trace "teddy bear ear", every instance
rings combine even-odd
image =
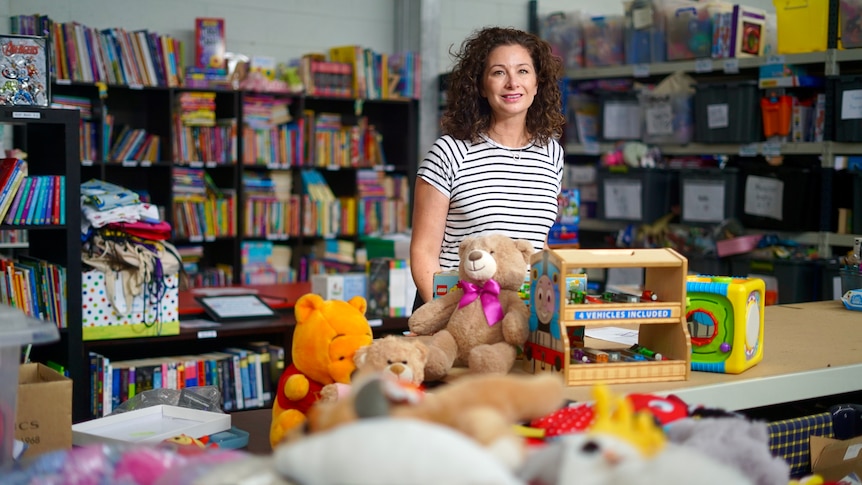
[[[517,249],[521,252],[524,259],[526,263],[529,263],[532,255],[535,251],[534,247],[530,241],[522,239],[516,239],[515,242]]]
[[[355,296],[348,301],[349,304],[357,309],[361,314],[365,315],[367,308],[367,302],[365,298],[360,296]]]
[[[306,321],[308,316],[317,309],[323,306],[324,302],[323,298],[319,295],[312,293],[308,293],[299,298],[295,306],[294,310],[298,324],[300,322]]]
[[[354,363],[356,366],[358,368],[365,364],[367,359],[367,355],[370,345],[364,346],[358,348],[355,353],[354,358]]]

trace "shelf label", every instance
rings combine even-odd
[[[383,325],[383,320],[378,318],[379,319],[368,319],[368,323],[370,327],[379,327]]]
[[[758,143],[750,143],[752,144],[741,145],[739,148],[739,156],[744,157],[752,157],[757,156],[759,152],[759,148]]]
[[[69,85],[71,84],[71,80],[67,79],[56,79],[54,82],[59,85]]]
[[[37,112],[22,112],[16,111],[12,113],[12,118],[21,119],[41,119],[41,113]]]
[[[126,160],[122,162],[122,166],[125,167],[136,167],[138,166],[138,162],[135,160]]]
[[[91,166],[94,164],[94,160],[84,159],[82,160],[81,161],[81,165],[84,166]]]
[[[149,167],[152,165],[152,161],[146,160],[140,162],[140,166],[143,167]]]
[[[635,64],[633,67],[633,77],[649,77],[650,73],[650,68],[648,64]]]
[[[587,141],[582,144],[583,148],[583,153],[590,155],[596,155],[600,154],[600,145],[598,142],[591,140],[592,141]]]
[[[203,168],[204,166],[203,162],[199,161],[189,161],[189,166],[193,168]]]
[[[781,156],[781,142],[764,142],[762,146],[762,154],[769,157],[774,156]]]
[[[197,332],[197,338],[199,339],[216,338],[217,336],[217,331],[215,330],[202,330]]]
[[[212,242],[216,240],[216,237],[214,236],[205,236],[204,239],[204,241],[208,242]]]
[[[195,243],[203,242],[203,236],[190,236],[189,239],[190,242]]]
[[[143,85],[139,84],[129,84],[128,87],[130,89],[137,90],[141,90],[143,89]]]
[[[217,162],[213,161],[208,161],[210,162],[206,162],[206,167],[208,168],[212,168],[217,166]]]
[[[713,64],[712,59],[708,58],[703,58],[699,59],[696,59],[695,64],[695,72],[700,73],[707,73],[713,71]]]
[[[735,74],[739,73],[739,62],[737,58],[729,58],[724,60],[723,67],[724,73],[729,74]]]
[[[785,64],[785,57],[782,55],[771,55],[767,56],[765,64],[770,65],[781,64]]]
[[[326,170],[329,171],[336,171],[340,170],[340,167],[338,165],[334,165],[330,164],[331,165],[327,165]]]

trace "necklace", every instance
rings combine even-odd
[[[520,149],[517,150],[511,150],[510,149],[513,160],[518,161],[520,161],[521,157],[521,154],[522,150]]]

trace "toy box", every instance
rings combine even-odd
[[[564,70],[572,70],[584,67],[584,39],[582,33],[580,13],[576,11],[569,12],[555,12],[543,18],[540,27],[540,36],[551,45],[553,54],[561,58]]]
[[[766,11],[759,9],[736,4],[719,4],[712,8],[713,35],[712,42],[712,58],[755,57],[764,55],[766,35]]]
[[[21,310],[5,305],[0,305],[0,470],[13,463],[13,454],[14,432],[2,432],[2,430],[12,430],[16,429],[15,417],[19,385],[19,366],[21,359],[21,349],[23,345],[46,343],[59,340],[59,332],[55,324],[26,317]]]
[[[765,296],[765,282],[757,278],[735,278],[724,276],[687,276],[687,306],[686,311],[692,350],[691,364],[692,370],[722,373],[738,374],[762,361]]]
[[[558,198],[558,213],[556,221],[552,226],[548,238],[548,243],[552,245],[574,245],[578,244],[578,227],[580,219],[580,191],[576,188],[563,188]]]
[[[150,291],[152,285],[145,285],[145,293],[134,298],[132,302],[125,303],[127,307],[124,311],[115,306],[123,297],[122,284],[115,289],[115,301],[111,301],[107,296],[106,276],[101,270],[90,270],[82,273],[82,312],[83,340],[92,340],[175,335],[180,332],[178,309],[179,294],[177,273],[165,277],[161,287],[161,293]]]
[[[48,106],[50,98],[50,68],[46,51],[47,41],[46,37],[8,35],[0,35],[0,85],[0,105],[25,105]]]
[[[785,54],[826,51],[827,46],[829,7],[829,1],[797,0],[772,0],[777,16],[778,36],[778,54]],[[798,35],[803,31],[806,35]]]
[[[655,63],[666,61],[666,48],[665,17],[660,5],[652,0],[635,0],[625,4],[625,52],[627,64]]]
[[[15,418],[15,438],[27,445],[23,458],[28,459],[46,452],[71,448],[72,444],[71,428],[72,424],[72,381],[51,368],[39,363],[22,364],[19,369],[17,407]]]
[[[435,273],[433,277],[434,299],[438,298],[443,296],[454,290],[457,291],[461,291],[457,286],[460,281],[458,271],[452,270],[450,271],[444,271]]]
[[[367,317],[372,318],[395,317],[410,316],[416,289],[411,276],[407,260],[392,258],[373,258],[368,261],[368,302]]]
[[[329,300],[333,299],[347,301],[356,296],[360,296],[364,298],[368,298],[367,285],[368,277],[366,273],[345,273],[341,274],[316,274],[311,276],[311,292],[319,295],[324,299]]]
[[[688,144],[692,139],[694,134],[693,105],[693,96],[688,93],[656,94],[644,89],[639,95],[639,99],[643,121],[642,130],[643,134],[642,141],[649,144]]]

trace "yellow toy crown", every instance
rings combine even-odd
[[[650,413],[643,411],[634,414],[630,400],[613,395],[605,385],[599,384],[593,387],[593,395],[595,400],[594,419],[588,431],[592,434],[606,434],[615,436],[634,445],[645,457],[651,457],[663,449],[666,441],[665,435],[655,423]]]

